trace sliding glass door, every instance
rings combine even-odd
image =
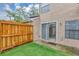
[[[42,24],[42,38],[45,39],[53,39],[51,38],[55,39],[56,37],[56,22],[52,22],[54,23],[46,23]]]

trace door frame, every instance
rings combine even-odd
[[[41,30],[40,33],[41,31],[40,35],[41,33],[41,39],[43,39],[42,36],[42,24],[48,23],[52,23],[55,22],[56,24],[56,38],[54,40],[55,42],[58,38],[58,30],[59,32],[58,27],[58,21],[56,20],[52,20],[54,21],[42,22],[41,23],[41,28],[40,26]]]

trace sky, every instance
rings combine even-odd
[[[28,11],[29,11],[31,6],[34,4],[30,3],[0,3],[0,20],[4,20],[4,19],[8,20],[9,18],[7,16],[7,12],[6,14],[5,10],[14,11],[18,8],[22,7],[27,9],[25,10]]]

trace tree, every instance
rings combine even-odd
[[[22,6],[21,8],[17,9],[16,10],[17,17],[18,15],[20,18],[20,20],[25,21],[29,20],[28,19],[28,14]]]
[[[12,12],[8,10],[5,11],[9,14],[6,15],[10,18],[11,21],[12,19],[11,20],[12,16],[15,20],[15,13]]]
[[[16,11],[14,12],[7,10],[6,9],[7,15],[10,19],[11,20],[13,20],[14,19],[14,21],[20,22],[24,19],[20,16],[19,15],[21,14],[17,15]],[[12,18],[13,18],[13,19],[12,19]]]
[[[39,14],[38,10],[40,10],[34,6],[37,4],[33,4],[31,8],[30,9],[29,13],[28,13],[30,17],[33,16],[38,16]]]
[[[13,17],[14,21],[15,21],[19,22],[26,21],[30,20],[29,17],[36,16],[40,15],[39,14],[38,10],[40,10],[35,7],[36,4],[33,4],[29,11],[30,12],[24,11],[26,10],[22,7],[18,9],[15,9],[17,10],[13,12],[13,11],[6,10],[6,11],[8,15],[7,15],[10,19],[11,21]]]

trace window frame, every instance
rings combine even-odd
[[[78,32],[79,33],[79,20],[69,20],[69,21],[65,21],[65,37],[66,39],[75,39],[75,40],[79,40]],[[69,24],[66,24],[66,22],[69,22]],[[67,26],[69,26],[68,28]],[[68,34],[67,34],[68,31]],[[67,27],[67,28],[66,28]]]
[[[41,32],[42,32],[41,34],[42,34],[42,39],[56,39],[56,36],[57,34],[56,34],[56,22],[42,23],[41,25],[42,25],[41,28],[42,28],[42,31]],[[49,34],[50,32],[49,32],[50,25],[52,24],[53,26],[54,27],[55,24],[55,37],[54,36],[51,37],[49,36],[50,34]],[[47,33],[45,32],[43,33],[43,29],[45,28],[42,26],[46,24],[47,25],[47,29],[45,31],[47,31]],[[46,33],[46,35],[47,37],[46,38],[43,38],[44,36],[43,36],[44,33]],[[52,32],[53,33],[53,31]],[[48,31],[47,30],[48,30]],[[52,35],[52,34],[51,34]]]

